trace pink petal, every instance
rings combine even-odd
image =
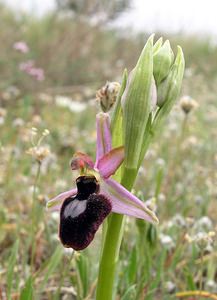
[[[92,168],[94,167],[94,163],[93,162],[89,156],[83,153],[79,152],[75,153],[72,159],[71,164],[71,169],[74,170],[83,169],[81,168],[88,167]]]
[[[147,208],[145,204],[121,185],[112,179],[106,179],[108,180],[104,180],[101,186],[101,193],[105,194],[112,202],[112,211],[116,213],[123,214],[134,217],[146,220],[147,221],[153,223],[158,223],[158,220],[154,212]]]
[[[117,148],[116,148],[105,154],[98,162],[97,167],[101,176],[104,178],[108,178],[115,173],[123,161],[124,159],[124,147],[122,146]]]
[[[96,164],[101,157],[111,150],[111,142],[110,123],[110,118],[108,114],[106,113],[100,113],[96,115],[96,120],[97,140],[96,159]]]
[[[48,201],[46,205],[47,210],[52,211],[59,211],[64,200],[69,197],[77,194],[77,189],[75,188],[76,189],[72,189],[68,191],[64,192],[60,194],[54,198]]]

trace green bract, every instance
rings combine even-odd
[[[128,74],[126,68],[123,73],[121,87],[115,104],[114,109],[111,120],[112,141],[113,148],[114,147],[122,146],[123,145],[122,126],[122,119],[121,102],[121,98],[123,94],[126,87]]]
[[[149,114],[151,109],[151,90],[153,71],[153,35],[148,40],[140,56],[136,66],[130,74],[128,80],[126,88],[122,97],[123,121],[123,128],[125,151],[125,169],[137,170],[143,139],[144,133],[148,119]]]
[[[121,105],[121,99],[123,94],[126,87],[128,74],[126,68],[123,73],[121,87],[115,104],[114,109],[111,120],[112,141],[112,146],[115,148],[121,146],[123,146],[123,133],[122,135],[123,130],[122,121],[123,119]],[[115,175],[115,178],[120,180],[121,179],[121,175],[122,167],[120,167],[117,171]]]

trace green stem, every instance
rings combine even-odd
[[[108,228],[105,241],[103,246],[103,250],[100,264],[99,271],[97,289],[96,300],[109,300],[113,299],[113,288],[115,276],[115,273],[119,255],[119,251],[121,243],[123,232],[124,218],[122,215],[114,214],[110,217]]]
[[[101,260],[99,268],[98,280],[96,296],[96,300],[112,300],[114,296],[115,292],[114,285],[116,269],[118,261],[120,248],[123,235],[124,223],[124,216],[117,214],[112,214],[109,220],[106,236],[103,245]],[[122,185],[126,187],[129,190],[131,190],[133,186],[137,174],[136,170],[129,170],[125,168],[123,176],[121,181]]]
[[[31,214],[32,221],[31,228],[31,249],[31,270],[35,269],[34,268],[34,261],[36,249],[36,242],[35,235],[37,231],[37,219],[36,212],[37,208],[36,193],[38,185],[39,177],[40,179],[41,164],[42,163],[38,162],[37,172],[36,174],[35,181],[33,189],[32,209]]]
[[[202,249],[201,252],[201,258],[200,256],[201,266],[200,274],[199,283],[199,290],[202,291],[203,283],[203,270],[204,256],[204,249]]]

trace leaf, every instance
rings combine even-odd
[[[32,300],[33,298],[33,278],[30,276],[27,280],[24,287],[23,288],[21,292],[20,297],[19,299],[22,300]]]
[[[124,300],[134,300],[136,296],[136,285],[133,285],[129,287],[121,299]]]
[[[128,281],[129,285],[133,284],[135,282],[137,273],[137,254],[136,247],[134,247],[130,255],[128,269],[127,268],[127,273]]]
[[[81,254],[80,254],[76,261],[76,264],[78,272],[79,278],[78,277],[79,283],[79,289],[80,289],[79,293],[82,298],[86,296],[88,291],[89,283],[89,267],[88,259],[85,255]]]
[[[187,283],[188,290],[196,290],[196,286],[194,282],[194,277],[192,273],[188,270],[185,270],[185,276]]]
[[[14,244],[10,257],[8,261],[7,281],[7,296],[8,300],[12,299],[11,298],[11,294],[12,286],[14,275],[14,270],[16,262],[16,259],[18,254],[19,244],[19,240],[17,240]]]
[[[59,246],[55,251],[51,257],[47,265],[47,268],[44,277],[44,279],[41,284],[39,288],[39,291],[43,291],[52,273],[53,273],[60,263],[62,259],[63,253],[63,251],[62,246]]]
[[[166,253],[167,254],[165,249],[162,249],[162,251],[160,257],[159,256],[156,270],[156,275],[151,282],[151,283],[148,289],[148,292],[145,298],[147,300],[152,300],[153,298],[153,294],[156,289],[160,283],[163,275],[164,273],[164,266],[166,257]]]
[[[157,169],[156,176],[156,181],[155,179],[156,183],[155,192],[155,197],[157,198],[160,192],[161,187],[163,179],[164,174],[164,170],[162,166],[161,166]]]

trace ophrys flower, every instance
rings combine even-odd
[[[76,179],[77,188],[62,193],[47,203],[47,209],[60,210],[60,228],[59,233],[60,239],[65,247],[70,247],[76,250],[81,250],[87,247],[93,239],[96,232],[100,225],[110,212],[113,212],[143,219],[156,224],[158,220],[154,212],[147,208],[145,204],[121,185],[113,179],[111,177],[116,171],[124,160],[124,148],[120,147],[112,149],[111,144],[110,123],[108,114],[104,113],[97,114],[97,136],[96,159],[95,164],[88,155],[79,152],[75,154],[72,160],[71,165],[72,170],[80,170],[81,175]]]

